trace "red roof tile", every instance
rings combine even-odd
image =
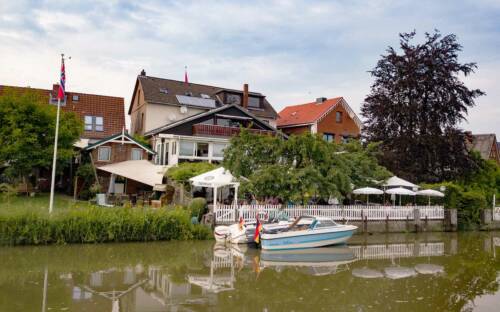
[[[279,127],[295,125],[303,124],[307,124],[314,123],[318,119],[331,108],[339,103],[342,99],[342,97],[335,97],[337,98],[328,99],[321,103],[313,102],[304,104],[289,106],[285,107],[282,111],[279,112],[279,118],[277,121],[277,126]]]

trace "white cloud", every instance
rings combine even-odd
[[[495,61],[500,46],[497,40],[500,30],[499,7],[487,1],[480,3],[464,0],[461,4],[405,1],[283,1],[236,2],[230,1],[142,1],[138,2],[106,1],[94,1],[77,5],[54,1],[28,3],[21,1],[0,2],[0,84],[26,85],[48,88],[58,79],[59,55],[62,51],[73,58],[67,63],[68,90],[123,96],[128,104],[136,76],[143,67],[151,75],[183,80],[184,65],[188,65],[190,81],[239,88],[247,81],[251,89],[265,93],[277,110],[288,104],[311,101],[320,96],[343,96],[357,111],[372,82],[368,72],[388,45],[398,45],[397,33],[417,29],[420,33],[438,28],[445,32],[456,32],[464,46],[463,61],[478,61],[479,71],[467,81],[471,86],[485,89],[488,95],[478,100],[478,106],[470,111],[469,124],[463,125],[477,132],[500,132],[499,113],[496,102],[500,95],[495,87],[496,75],[500,70],[500,62]],[[475,23],[466,23],[471,17],[475,17]]]

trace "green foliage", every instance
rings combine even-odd
[[[196,217],[199,220],[203,213],[206,207],[206,205],[207,203],[205,198],[204,198],[198,197],[200,198],[195,198],[190,202],[189,207],[190,212],[192,217]]]
[[[0,163],[9,163],[8,167],[5,171],[6,175],[12,178],[29,175],[34,167],[50,168],[52,162],[54,141],[56,113],[56,107],[47,103],[48,98],[43,98],[34,92],[16,92],[8,89],[0,98]],[[73,144],[79,137],[83,130],[82,122],[75,114],[61,111],[60,120],[58,150],[58,170],[62,170],[73,155]]]
[[[480,167],[477,171],[467,176],[452,182],[447,182],[436,184],[422,184],[426,188],[432,188],[437,189],[441,186],[446,186],[445,197],[443,201],[446,208],[457,208],[459,215],[459,222],[466,228],[477,226],[480,222],[480,210],[492,207],[492,202],[493,194],[500,194],[500,167],[495,163],[491,161],[478,160]]]
[[[148,139],[141,135],[137,134],[136,133],[133,137],[135,140],[141,144],[146,147],[151,148],[150,141]]]
[[[259,198],[272,197],[277,197],[284,201],[306,202],[312,199],[317,200],[321,199],[326,200],[331,196],[342,198],[351,192],[351,184],[360,185],[373,184],[375,180],[383,180],[389,175],[388,171],[376,163],[377,144],[372,144],[365,148],[358,140],[340,145],[324,141],[321,137],[309,134],[297,136],[293,135],[286,140],[278,137],[255,135],[244,129],[239,135],[232,138],[230,146],[225,150],[223,165],[236,176],[245,176],[247,180],[242,182],[241,192],[250,192]]]
[[[93,183],[95,180],[95,176],[93,167],[91,163],[84,163],[86,164],[81,164],[78,168],[76,172],[76,175],[82,179],[84,183],[89,185]]]
[[[0,244],[7,245],[28,245],[72,243],[91,243],[137,241],[177,240],[200,239],[206,239],[210,237],[210,232],[206,228],[200,229],[201,225],[191,225],[189,213],[183,209],[166,210],[164,209],[154,210],[134,208],[129,209],[92,207],[81,209],[77,208],[54,214],[50,216],[45,213],[30,212],[26,210],[10,214],[0,214]]]
[[[185,162],[187,163],[182,163],[175,167],[172,167],[167,170],[166,175],[168,178],[185,185],[189,185],[189,179],[200,174],[204,173],[217,168],[217,165],[205,162],[199,162],[193,163]]]

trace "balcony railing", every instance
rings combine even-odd
[[[193,135],[202,136],[206,136],[229,137],[234,136],[239,134],[241,130],[237,127],[233,127],[214,125],[201,124],[193,125]],[[274,131],[254,129],[248,129],[250,133],[262,135],[275,135]]]

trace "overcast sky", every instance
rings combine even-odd
[[[248,82],[251,90],[263,93],[278,111],[287,105],[309,102],[320,96],[329,97],[343,96],[357,113],[373,81],[367,71],[373,68],[387,46],[398,46],[398,32],[408,32],[414,29],[420,34],[438,29],[444,34],[455,33],[464,48],[459,58],[463,62],[477,61],[479,68],[466,82],[470,87],[482,89],[488,94],[477,100],[477,106],[469,111],[469,122],[461,126],[478,133],[500,132],[500,0],[410,1],[401,0],[339,1],[212,1],[116,1],[44,1],[0,0],[0,84],[49,88],[59,77],[60,52],[73,57],[67,63],[67,90],[125,97],[127,108],[137,75],[143,67],[148,75],[183,80],[184,66],[188,66],[190,82],[207,84],[231,88],[242,88],[243,83]]]

